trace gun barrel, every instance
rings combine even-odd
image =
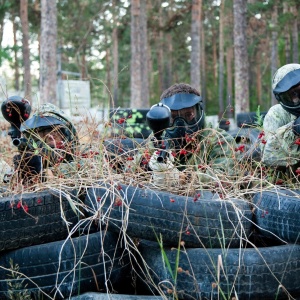
[[[19,150],[24,150],[26,148],[31,148],[29,144],[27,139],[25,138],[16,138],[12,140],[13,145],[19,148],[17,149]]]
[[[161,150],[157,157],[157,162],[163,163],[165,160],[168,154],[168,152],[164,150]]]
[[[16,138],[12,140],[13,145],[17,147],[21,144],[21,140],[18,138]]]

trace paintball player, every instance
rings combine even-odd
[[[300,134],[300,64],[291,63],[293,64],[287,64],[279,68],[273,76],[272,85],[273,94],[279,103],[270,108],[264,119],[263,126],[265,136],[264,137],[264,144],[261,144],[262,152],[262,162],[266,165],[272,167],[278,171],[291,174],[291,172],[295,172],[299,166],[300,156],[299,157]]]
[[[18,183],[22,183],[27,185],[35,182],[38,180],[44,181],[46,176],[59,175],[65,173],[76,172],[72,163],[75,157],[75,153],[78,146],[78,138],[75,127],[62,111],[52,104],[44,104],[35,112],[31,118],[28,118],[29,113],[22,112],[23,108],[22,103],[26,103],[28,108],[29,102],[18,96],[11,96],[2,105],[2,112],[5,118],[11,123],[15,130],[14,133],[10,132],[14,145],[18,147],[19,153],[13,157],[15,179]],[[20,119],[20,123],[17,119],[19,113],[27,116],[27,118]],[[21,134],[15,134],[18,129]],[[15,112],[11,113],[12,109]]]
[[[233,175],[235,159],[235,150],[236,146],[235,141],[227,132],[221,129],[212,129],[211,125],[206,122],[203,107],[202,99],[198,90],[185,83],[179,83],[171,86],[162,93],[159,106],[170,110],[169,124],[166,124],[165,128],[162,139],[168,144],[165,157],[161,160],[159,148],[165,147],[157,147],[150,159],[149,166],[153,173],[153,180],[154,184],[162,188],[169,186],[174,186],[187,179],[185,173],[188,169],[197,170],[197,174],[199,182],[211,182],[216,180],[216,176],[221,175]],[[159,128],[154,128],[154,135]],[[147,115],[151,114],[151,109]],[[154,140],[154,145],[158,143]]]

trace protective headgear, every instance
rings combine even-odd
[[[272,82],[272,87],[275,98],[276,98],[285,110],[296,116],[300,116],[300,87],[296,88],[300,83],[300,64],[287,64],[278,69],[274,75]]]
[[[70,151],[74,153],[78,145],[78,138],[76,130],[72,123],[64,113],[64,112],[54,105],[49,103],[41,106],[39,110],[29,119],[22,124],[20,128],[25,137],[35,139],[38,137],[37,132],[49,129],[54,130],[57,126],[59,131],[65,140],[63,141],[71,146]]]
[[[170,97],[161,99],[161,103],[167,106],[171,109],[171,121],[165,135],[173,140],[177,149],[181,148],[184,144],[184,138],[188,135],[192,134],[203,128],[204,124],[204,113],[202,105],[202,97],[198,95],[194,94],[186,93],[177,93]]]

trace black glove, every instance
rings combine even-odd
[[[300,117],[299,117],[294,121],[292,129],[294,134],[298,136],[300,136]]]
[[[20,173],[21,178],[30,177],[38,174],[41,173],[42,169],[42,160],[41,156],[35,155],[31,152],[23,152],[25,153],[15,155],[13,158],[14,168],[19,170],[19,175]]]

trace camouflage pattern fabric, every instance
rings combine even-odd
[[[265,165],[272,166],[281,166],[285,167],[294,165],[298,162],[300,158],[299,151],[299,145],[297,141],[300,140],[292,131],[292,127],[296,118],[297,117],[284,110],[280,104],[277,104],[270,108],[264,119],[263,127],[265,135],[265,139],[266,143],[261,145],[262,155],[262,161]]]
[[[194,149],[192,155],[187,154],[189,158],[186,161],[185,165],[180,165],[176,157],[174,164],[179,170],[190,169],[192,168],[198,176],[199,182],[210,182],[215,180],[216,176],[221,175],[237,175],[238,170],[234,166],[237,160],[235,151],[236,145],[234,138],[225,131],[221,129],[213,129],[211,125],[205,122],[205,128],[199,131],[195,137],[196,149]],[[169,175],[171,162],[164,163],[166,169],[165,171],[161,163],[154,164],[154,158],[158,149],[155,149],[152,144],[152,156],[150,160],[151,164],[150,166],[152,170],[155,169],[153,173],[153,181],[156,182],[161,181],[162,175],[158,172],[165,172],[167,177]],[[174,176],[174,182],[165,181],[164,182],[169,182],[169,187],[178,184],[178,176]],[[174,167],[172,171],[174,173]]]

